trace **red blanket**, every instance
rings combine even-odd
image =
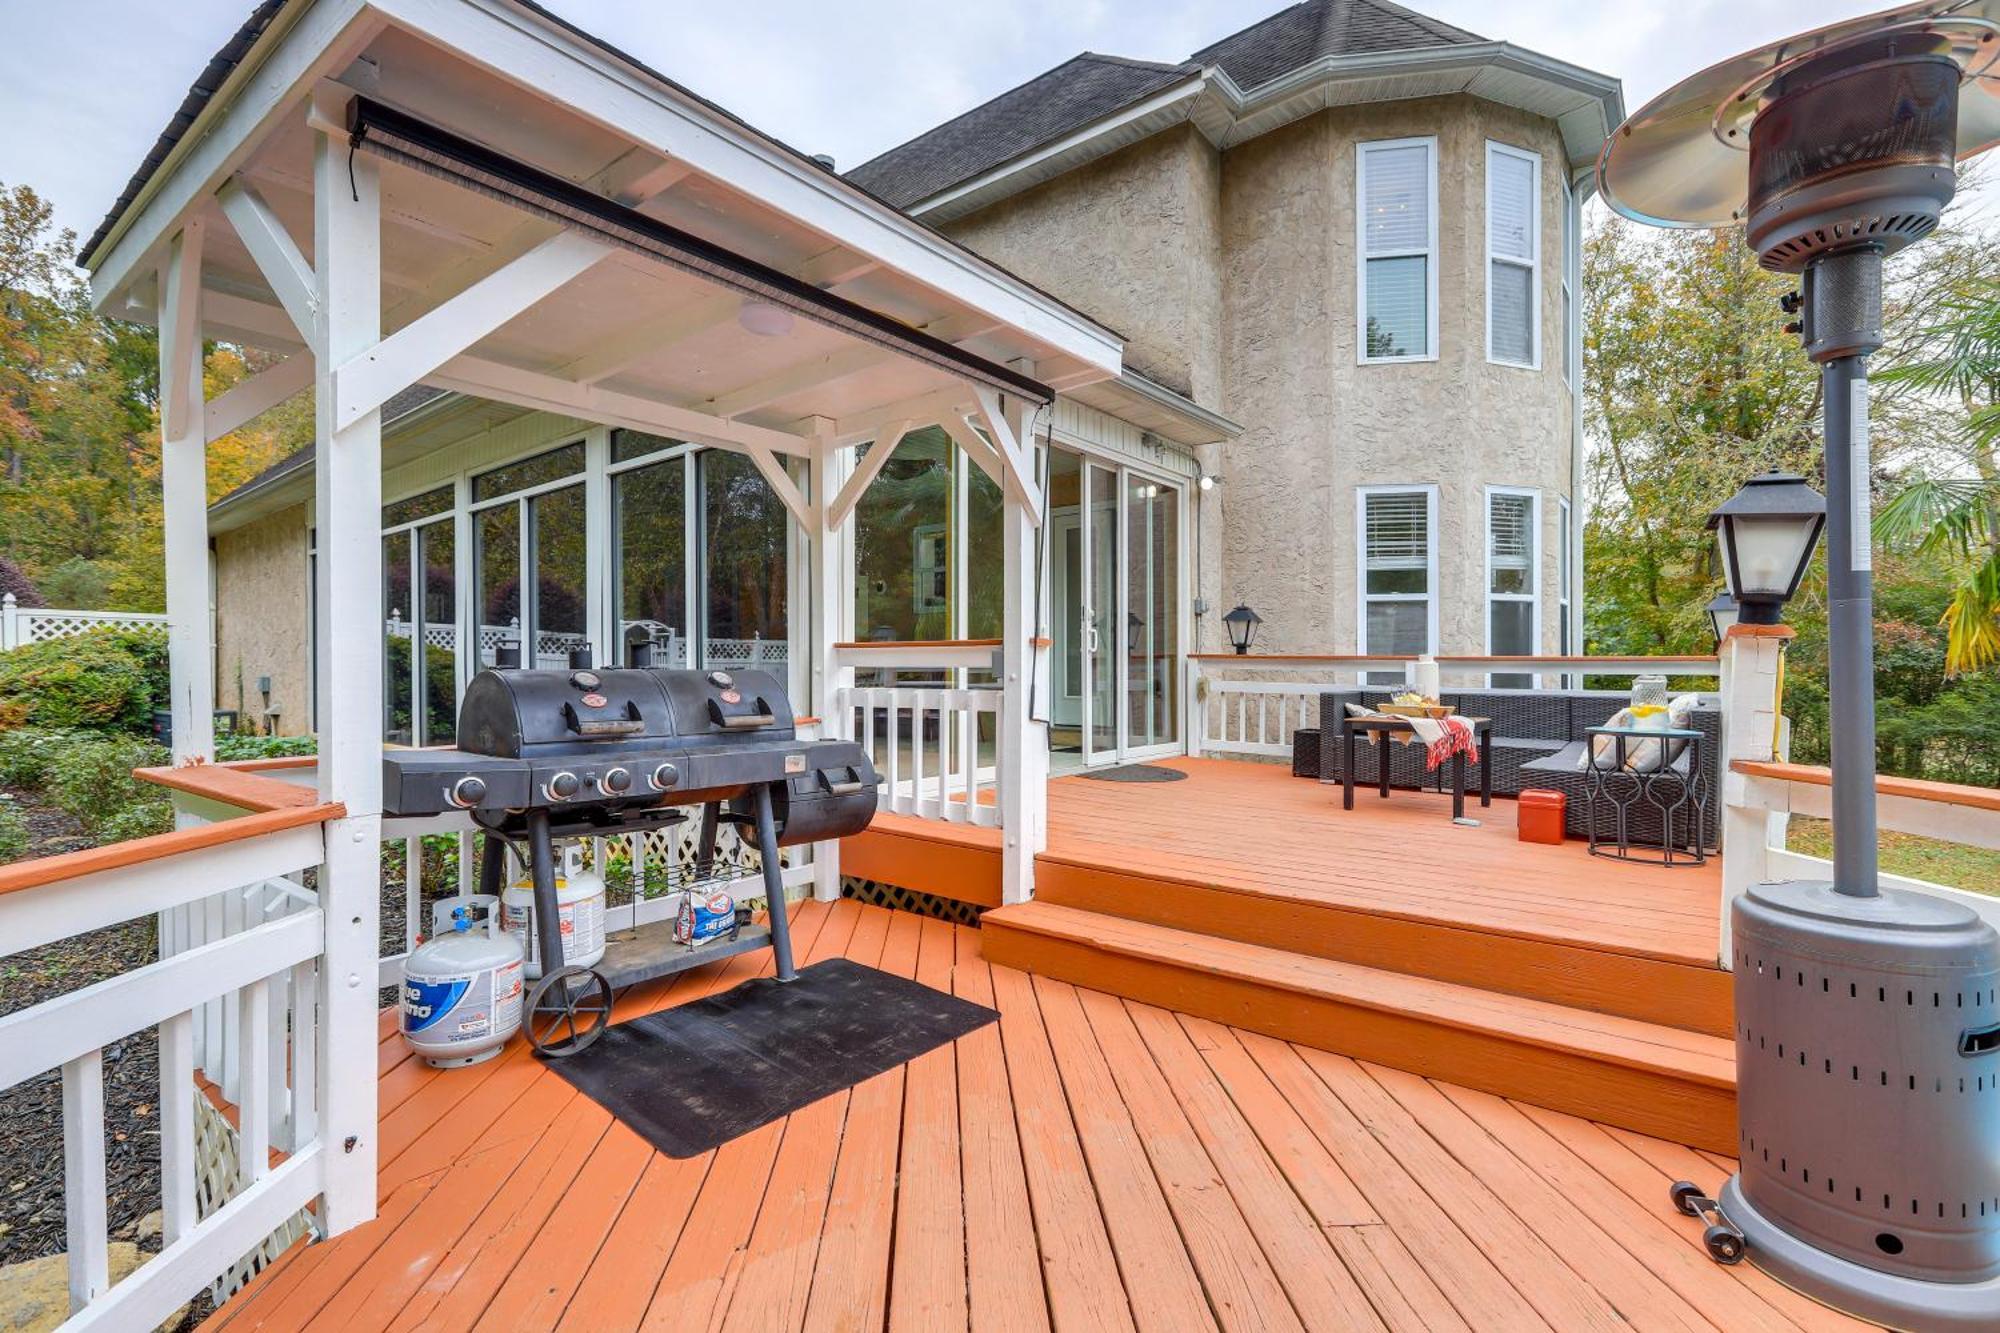
[[[1474,755],[1476,751],[1475,733],[1471,725],[1456,716],[1447,716],[1437,719],[1419,719],[1413,728],[1425,742],[1427,771],[1434,771],[1454,754]],[[1439,731],[1434,737],[1423,734],[1434,726]]]

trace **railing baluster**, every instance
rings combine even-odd
[[[240,1036],[238,1110],[239,1171],[241,1182],[247,1185],[263,1178],[269,1171],[270,1124],[268,1027],[270,1014],[270,989],[268,979],[259,979],[238,991]]]
[[[887,735],[886,740],[888,785],[891,809],[898,813],[910,814],[910,807],[900,782],[900,734],[902,719],[894,691],[882,691],[887,701]]]
[[[319,1029],[318,994],[318,964],[312,960],[296,964],[292,970],[293,1001],[289,1047],[290,1053],[292,1110],[290,1118],[288,1151],[297,1151],[317,1135],[317,1068]]]
[[[64,1064],[62,1071],[65,1212],[68,1259],[68,1279],[72,1313],[109,1288],[102,1050],[93,1050]]]
[[[199,1095],[194,1082],[194,1015],[187,1011],[164,1020],[157,1029],[159,1047],[158,1068],[160,1084],[159,1115],[162,1174],[162,1241],[169,1246],[192,1230],[197,1220],[194,1097]]]
[[[221,1014],[221,1033],[217,1050],[221,1070],[219,1078],[212,1068],[209,1076],[220,1085],[224,1098],[232,1103],[240,1101],[239,1070],[239,1037],[240,1027],[239,994],[233,992],[220,996]],[[244,900],[240,891],[230,890],[221,895],[223,904],[221,938],[229,938],[242,933]]]
[[[411,834],[404,839],[405,881],[404,889],[405,907],[403,950],[406,954],[414,950],[426,924],[422,920],[422,876],[423,842],[421,835]]]

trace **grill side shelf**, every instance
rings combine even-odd
[[[725,936],[693,947],[674,941],[672,921],[642,925],[628,932],[622,930],[608,941],[604,956],[593,968],[615,989],[687,970],[768,946],[771,937],[768,925],[756,923],[742,927],[733,941]]]

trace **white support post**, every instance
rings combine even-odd
[[[834,438],[835,423],[826,417],[811,420],[814,449],[809,465],[810,511],[811,627],[812,711],[820,717],[820,734],[827,739],[844,739],[847,728],[839,702],[853,682],[853,670],[842,665],[836,645],[848,637],[850,580],[844,529],[834,514],[833,498],[840,493],[854,466],[852,450],[839,447]],[[841,891],[839,843],[827,840],[813,845],[814,897],[824,902],[838,899]]]
[[[327,1149],[322,1226],[329,1237],[371,1219],[375,1215],[377,1174],[376,1006],[381,828],[382,604],[380,413],[372,410],[336,430],[333,383],[336,368],[375,345],[380,335],[380,186],[377,162],[320,132],[315,145],[316,379],[317,647],[321,688],[319,781],[322,800],[344,802],[348,815],[325,826],[326,857],[320,890],[325,922],[318,1085],[323,1099],[319,1128]]]
[[[19,607],[15,593],[8,592],[0,596],[0,651],[11,649],[22,644]]]
[[[159,325],[164,569],[169,629],[171,751],[174,764],[204,762],[213,758],[213,670],[209,612],[205,469],[206,435],[200,315],[199,311],[204,222],[192,218],[172,243],[160,275],[163,298]]]
[[[1206,729],[1203,671],[1202,662],[1190,656],[1186,661],[1186,699],[1183,728],[1189,757],[1200,758],[1203,752],[1203,741]]]
[[[1775,758],[1781,701],[1778,692],[1782,653],[1793,632],[1785,626],[1732,626],[1718,647],[1723,752],[1719,766],[1722,808],[1721,835],[1722,882],[1720,965],[1728,970],[1731,959],[1731,919],[1734,899],[1752,886],[1771,879],[1768,813],[1747,800],[1748,778],[1731,770],[1734,760],[1767,761]]]
[[[1015,448],[1018,484],[1007,488],[1003,498],[1003,619],[1001,656],[1002,700],[997,726],[998,790],[1002,831],[1002,898],[1005,903],[1024,902],[1033,897],[1035,858],[1045,845],[1048,762],[1048,738],[1045,724],[1035,720],[1035,689],[1046,684],[1046,661],[1039,644],[1039,591],[1036,574],[1040,498],[1035,486],[1035,444],[1031,432],[1033,407],[1010,399],[1006,416],[994,412],[988,424],[1000,426],[1011,439],[994,438],[999,449]],[[1032,375],[1032,367],[1017,363],[1016,368]]]

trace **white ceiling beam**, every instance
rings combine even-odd
[[[599,341],[592,350],[559,368],[557,374],[578,384],[594,385],[615,375],[653,353],[734,319],[743,299],[734,293],[685,302],[664,314],[642,319]]]
[[[842,247],[835,247],[814,256],[801,266],[796,276],[802,281],[823,289],[830,289],[856,280],[880,268],[879,262]]]
[[[858,461],[855,469],[834,498],[827,515],[827,526],[832,529],[840,528],[859,500],[879,474],[905,435],[920,423],[904,418],[877,434],[868,452]]]
[[[609,246],[578,233],[564,230],[446,303],[427,312],[337,369],[334,379],[336,429],[344,429],[435,369],[576,279],[612,254]]]
[[[240,428],[255,418],[312,385],[315,367],[312,354],[296,353],[237,384],[208,402],[206,410],[206,440],[212,442]]]
[[[750,447],[742,451],[748,456],[764,479],[799,524],[809,532],[817,527],[817,507],[803,493],[778,459],[767,447]]]
[[[967,385],[954,381],[947,387],[933,390],[839,419],[836,426],[836,444],[848,445],[876,438],[879,431],[905,417],[921,424],[942,422],[971,408],[972,398]]]
[[[745,423],[725,421],[700,411],[638,395],[592,386],[463,354],[422,378],[430,385],[471,395],[742,452],[761,447],[775,454],[808,456],[812,442],[799,434]]]
[[[719,417],[733,419],[816,386],[840,381],[886,362],[891,354],[871,343],[861,343],[784,368],[761,379],[717,395],[704,404],[705,409]]]
[[[938,422],[958,446],[989,478],[997,488],[1011,489],[1006,468],[991,443],[982,437],[958,413],[952,412]]]
[[[313,346],[316,321],[316,276],[285,227],[259,196],[235,178],[223,185],[217,197],[222,210],[285,311],[303,342]]]
[[[1032,464],[1032,445],[1019,437],[1013,423],[1002,408],[998,392],[984,385],[974,385],[975,407],[974,414],[1000,458],[1007,475],[1005,486],[1028,510],[1034,525],[1039,526],[1042,520],[1042,497]]]
[[[273,350],[290,350],[305,346],[305,340],[282,308],[232,293],[205,288],[202,294],[203,329],[211,336]]]

